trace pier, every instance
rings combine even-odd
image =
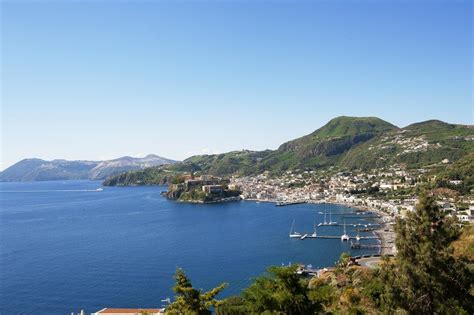
[[[308,203],[305,201],[281,201],[283,202],[278,202],[274,205],[279,206],[285,206],[301,204]]]
[[[313,236],[308,234],[304,234],[300,239],[301,240],[308,239],[306,238],[321,239],[341,239],[341,236],[329,235],[319,235]],[[359,239],[362,240],[375,239],[379,239],[375,236],[360,236]],[[349,239],[356,239],[356,236],[349,236]]]
[[[343,215],[344,218],[352,218],[369,219],[373,219],[380,218],[380,216],[376,215]]]
[[[346,226],[351,227],[359,227],[368,228],[376,226],[380,226],[380,224],[376,223],[363,224],[359,223],[357,224],[346,224]],[[344,224],[332,223],[320,223],[319,222],[318,227],[323,226],[344,226]]]

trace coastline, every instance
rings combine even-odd
[[[227,197],[229,198],[224,198],[216,200],[209,201],[195,200],[173,200],[182,203],[201,204],[208,204],[221,203],[237,201],[241,201],[242,199],[239,197]],[[174,199],[169,199],[172,200]]]

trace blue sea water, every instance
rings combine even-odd
[[[177,266],[184,268],[196,287],[208,289],[222,282],[230,283],[221,297],[237,294],[250,283],[251,278],[263,273],[267,266],[294,263],[311,264],[315,267],[332,266],[343,251],[350,251],[350,245],[339,240],[309,239],[303,241],[287,237],[293,220],[297,231],[312,233],[314,223],[322,222],[324,211],[335,213],[333,220],[341,222],[341,214],[351,212],[352,209],[336,205],[314,205],[304,204],[277,208],[273,203],[260,203],[247,201],[205,205],[185,204],[167,200],[159,194],[166,187],[104,187],[103,191],[96,191],[102,183],[94,181],[56,181],[52,182],[0,183],[0,314],[69,314],[83,309],[89,313],[107,307],[158,307],[162,305],[160,300],[172,296],[173,275]],[[320,227],[317,234],[338,235],[342,233],[342,227]],[[364,221],[353,218],[345,220],[347,224]],[[369,250],[357,250],[354,255],[374,252]],[[352,227],[348,227],[349,234],[355,235]]]

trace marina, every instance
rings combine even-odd
[[[302,233],[294,231],[295,220],[293,220],[290,230],[289,237],[295,239],[303,240],[308,239],[339,239],[343,242],[350,241],[351,245],[350,244],[351,249],[379,249],[380,252],[381,247],[379,237],[374,233],[371,235],[361,236],[359,232],[370,232],[375,230],[375,227],[378,227],[382,224],[376,223],[352,223],[346,224],[345,218],[343,224],[339,224],[332,220],[332,213],[329,213],[330,217],[329,221],[327,221],[327,213],[320,212],[319,215],[324,214],[323,221],[318,224],[314,223],[314,230],[312,234],[308,233]],[[316,232],[317,227],[326,227],[324,226],[337,227],[343,226],[343,231],[341,235],[320,235]],[[366,218],[371,219],[378,216],[357,216],[339,213],[340,216],[346,218],[359,218],[357,219]],[[360,244],[361,240],[378,240],[380,244]],[[357,234],[355,235],[349,235],[345,227],[354,227]],[[355,244],[352,240],[356,240]]]

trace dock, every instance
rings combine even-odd
[[[380,216],[376,215],[343,215],[344,218],[352,218],[369,219],[373,219],[380,218]]]
[[[375,223],[363,224],[360,223],[356,224],[346,224],[347,227],[362,227],[367,228],[376,226],[380,226],[380,224]],[[344,226],[344,224],[340,224],[336,223],[334,224],[324,223],[320,223],[316,226],[320,227],[321,226]]]
[[[279,206],[285,206],[301,204],[307,203],[307,201],[281,201],[283,202],[278,202],[274,205]]]
[[[305,234],[299,239],[302,240],[303,240],[307,238],[320,239],[341,239],[341,236],[327,235],[323,235],[311,236],[307,234]],[[362,236],[361,235],[360,240],[379,239],[376,236]],[[356,239],[356,236],[349,236],[349,239]]]

